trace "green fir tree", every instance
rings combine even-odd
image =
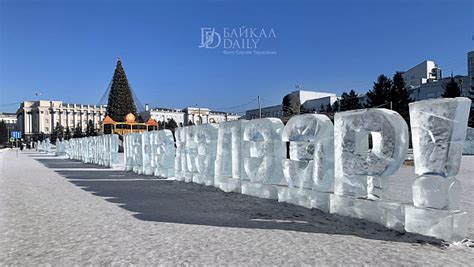
[[[459,86],[454,79],[452,75],[451,78],[448,83],[444,86],[444,92],[442,95],[443,98],[451,98],[460,97],[461,95],[461,91]]]
[[[367,93],[367,104],[365,105],[367,108],[378,107],[383,107],[387,108],[386,104],[390,102],[390,98],[389,93],[392,86],[392,82],[389,78],[382,74],[380,75],[379,75],[376,82],[374,82],[373,89],[368,92]]]
[[[116,66],[108,99],[107,113],[113,120],[118,121],[124,121],[125,117],[128,113],[133,113],[136,117],[136,107],[133,98],[132,92],[129,85],[126,75],[122,66],[121,60],[119,59]]]

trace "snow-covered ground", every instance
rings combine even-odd
[[[368,222],[346,218],[270,200],[260,199],[233,193],[225,193],[215,188],[173,181],[160,180],[32,152],[20,152],[17,159],[15,151],[0,152],[0,264],[34,265],[43,264],[65,265],[82,264],[172,264],[247,265],[294,264],[411,265],[442,264],[471,265],[474,260],[474,248],[442,246],[435,240],[418,235],[398,233]],[[474,212],[473,191],[474,157],[464,157],[460,179],[464,186],[463,209],[469,211],[471,217],[470,236],[474,237]],[[411,183],[415,176],[411,167],[404,166],[392,179],[388,197],[395,200],[411,201]]]

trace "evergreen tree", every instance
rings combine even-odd
[[[385,104],[390,102],[390,97],[389,93],[392,86],[392,82],[389,78],[382,74],[377,77],[377,82],[374,82],[373,89],[368,92],[367,93],[367,104],[365,105],[367,108],[374,107],[378,107]]]
[[[89,120],[87,125],[86,132],[86,136],[96,136],[97,134],[97,132],[94,126],[94,124],[92,120]]]
[[[64,133],[64,139],[67,140],[71,139],[72,137],[72,133],[69,127],[67,127]]]
[[[121,60],[119,59],[116,66],[108,99],[107,113],[113,120],[118,121],[124,121],[125,116],[129,113],[136,115],[136,108],[126,75],[122,66]]]
[[[454,79],[452,75],[451,78],[449,82],[444,86],[444,92],[442,95],[443,98],[452,98],[461,96],[461,91],[459,86]]]
[[[474,128],[474,109],[472,108],[471,108],[469,116],[468,125],[469,127]]]
[[[324,113],[325,112],[325,108],[323,104],[321,104],[319,109],[319,113]]]
[[[58,123],[57,123],[50,136],[50,142],[55,145],[57,140],[62,140],[64,136],[64,127]]]
[[[301,113],[301,104],[299,96],[295,94],[291,93],[283,97],[282,104],[282,109],[283,113],[282,120],[285,123],[292,117]]]
[[[6,123],[5,124],[4,120],[1,120],[0,123],[0,144],[3,144],[8,142],[9,140],[8,131]]]
[[[170,119],[168,119],[164,126],[165,129],[168,129],[172,131],[173,133],[175,130],[178,126],[178,125],[174,119],[172,118]]]
[[[338,100],[334,102],[332,106],[332,110],[335,112],[341,111],[340,110],[340,105]]]
[[[75,129],[74,128],[73,138],[79,138],[83,137],[82,127],[81,127],[79,123]]]
[[[326,108],[325,112],[328,113],[334,112],[333,111],[331,104],[328,104],[326,107]]]
[[[409,108],[408,104],[413,101],[410,97],[408,90],[407,90],[405,82],[401,73],[400,72],[396,72],[393,77],[393,83],[389,93],[389,99],[392,103],[392,109],[397,112],[409,123]]]
[[[341,108],[340,106],[341,111],[351,110],[358,109],[362,108],[362,104],[361,106],[358,96],[358,94],[353,90],[352,90],[348,93],[344,92],[341,96],[340,104]]]

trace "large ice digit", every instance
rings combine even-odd
[[[281,138],[283,128],[283,124],[280,119],[273,118],[253,119],[245,126],[243,137],[244,169],[251,182],[242,183],[242,193],[264,198],[272,198],[276,199],[278,195],[277,188],[271,185],[281,184],[283,176],[281,163],[284,157],[286,151]]]
[[[175,129],[176,146],[175,165],[175,178],[180,181],[185,181],[186,161],[186,127],[180,127]]]
[[[408,148],[408,130],[407,125],[403,118],[397,113],[393,111],[385,109],[363,109],[365,110],[348,111],[335,114],[335,123],[334,127],[335,143],[335,193],[341,195],[346,195],[356,197],[382,198],[382,193],[388,183],[385,177],[389,176],[397,171],[403,162]],[[372,147],[369,147],[369,134],[372,140]]]
[[[192,156],[194,157],[195,172],[193,175],[193,182],[206,185],[214,185],[215,165],[216,153],[217,147],[218,125],[214,124],[206,124],[204,125],[200,125],[192,126],[194,129],[194,139],[196,146],[196,154]]]
[[[165,130],[155,131],[150,132],[151,158],[151,165],[154,171],[153,175],[157,176],[169,178],[174,176],[174,167],[175,153],[173,133],[170,130],[166,129]]]
[[[236,121],[232,121],[219,124],[217,143],[217,151],[215,165],[215,174],[214,185],[226,192],[241,192],[241,179],[248,179],[244,170],[242,156],[242,137],[243,129],[249,121],[243,120],[238,120]]]
[[[316,114],[307,114],[293,117],[288,122],[284,128],[282,138],[283,142],[290,142],[290,159],[285,159],[282,161],[284,175],[290,187],[294,186],[300,188],[313,189],[321,191],[331,191],[333,187],[334,173],[334,149],[333,124],[327,116]]]

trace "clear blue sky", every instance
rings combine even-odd
[[[457,1],[439,0],[416,1],[232,1],[41,1],[1,0],[0,111],[14,111],[16,106],[7,104],[35,98],[34,92],[43,92],[42,99],[53,99],[73,103],[96,104],[106,89],[114,70],[117,56],[121,56],[127,76],[142,104],[148,103],[152,106],[181,108],[196,105],[215,108],[243,105],[259,95],[263,97],[263,105],[278,104],[285,94],[294,89],[295,84],[302,84],[304,89],[339,93],[352,89],[362,93],[370,89],[378,74],[384,73],[391,76],[396,70],[405,70],[424,60],[433,60],[442,67],[444,75],[457,74],[465,75],[467,71],[466,52],[473,50],[474,16],[472,0]],[[277,55],[255,56],[224,55],[221,49],[200,49],[201,27],[238,28],[242,26],[274,29],[277,38],[262,41],[260,49],[276,51]],[[246,106],[233,111],[250,108]]]

